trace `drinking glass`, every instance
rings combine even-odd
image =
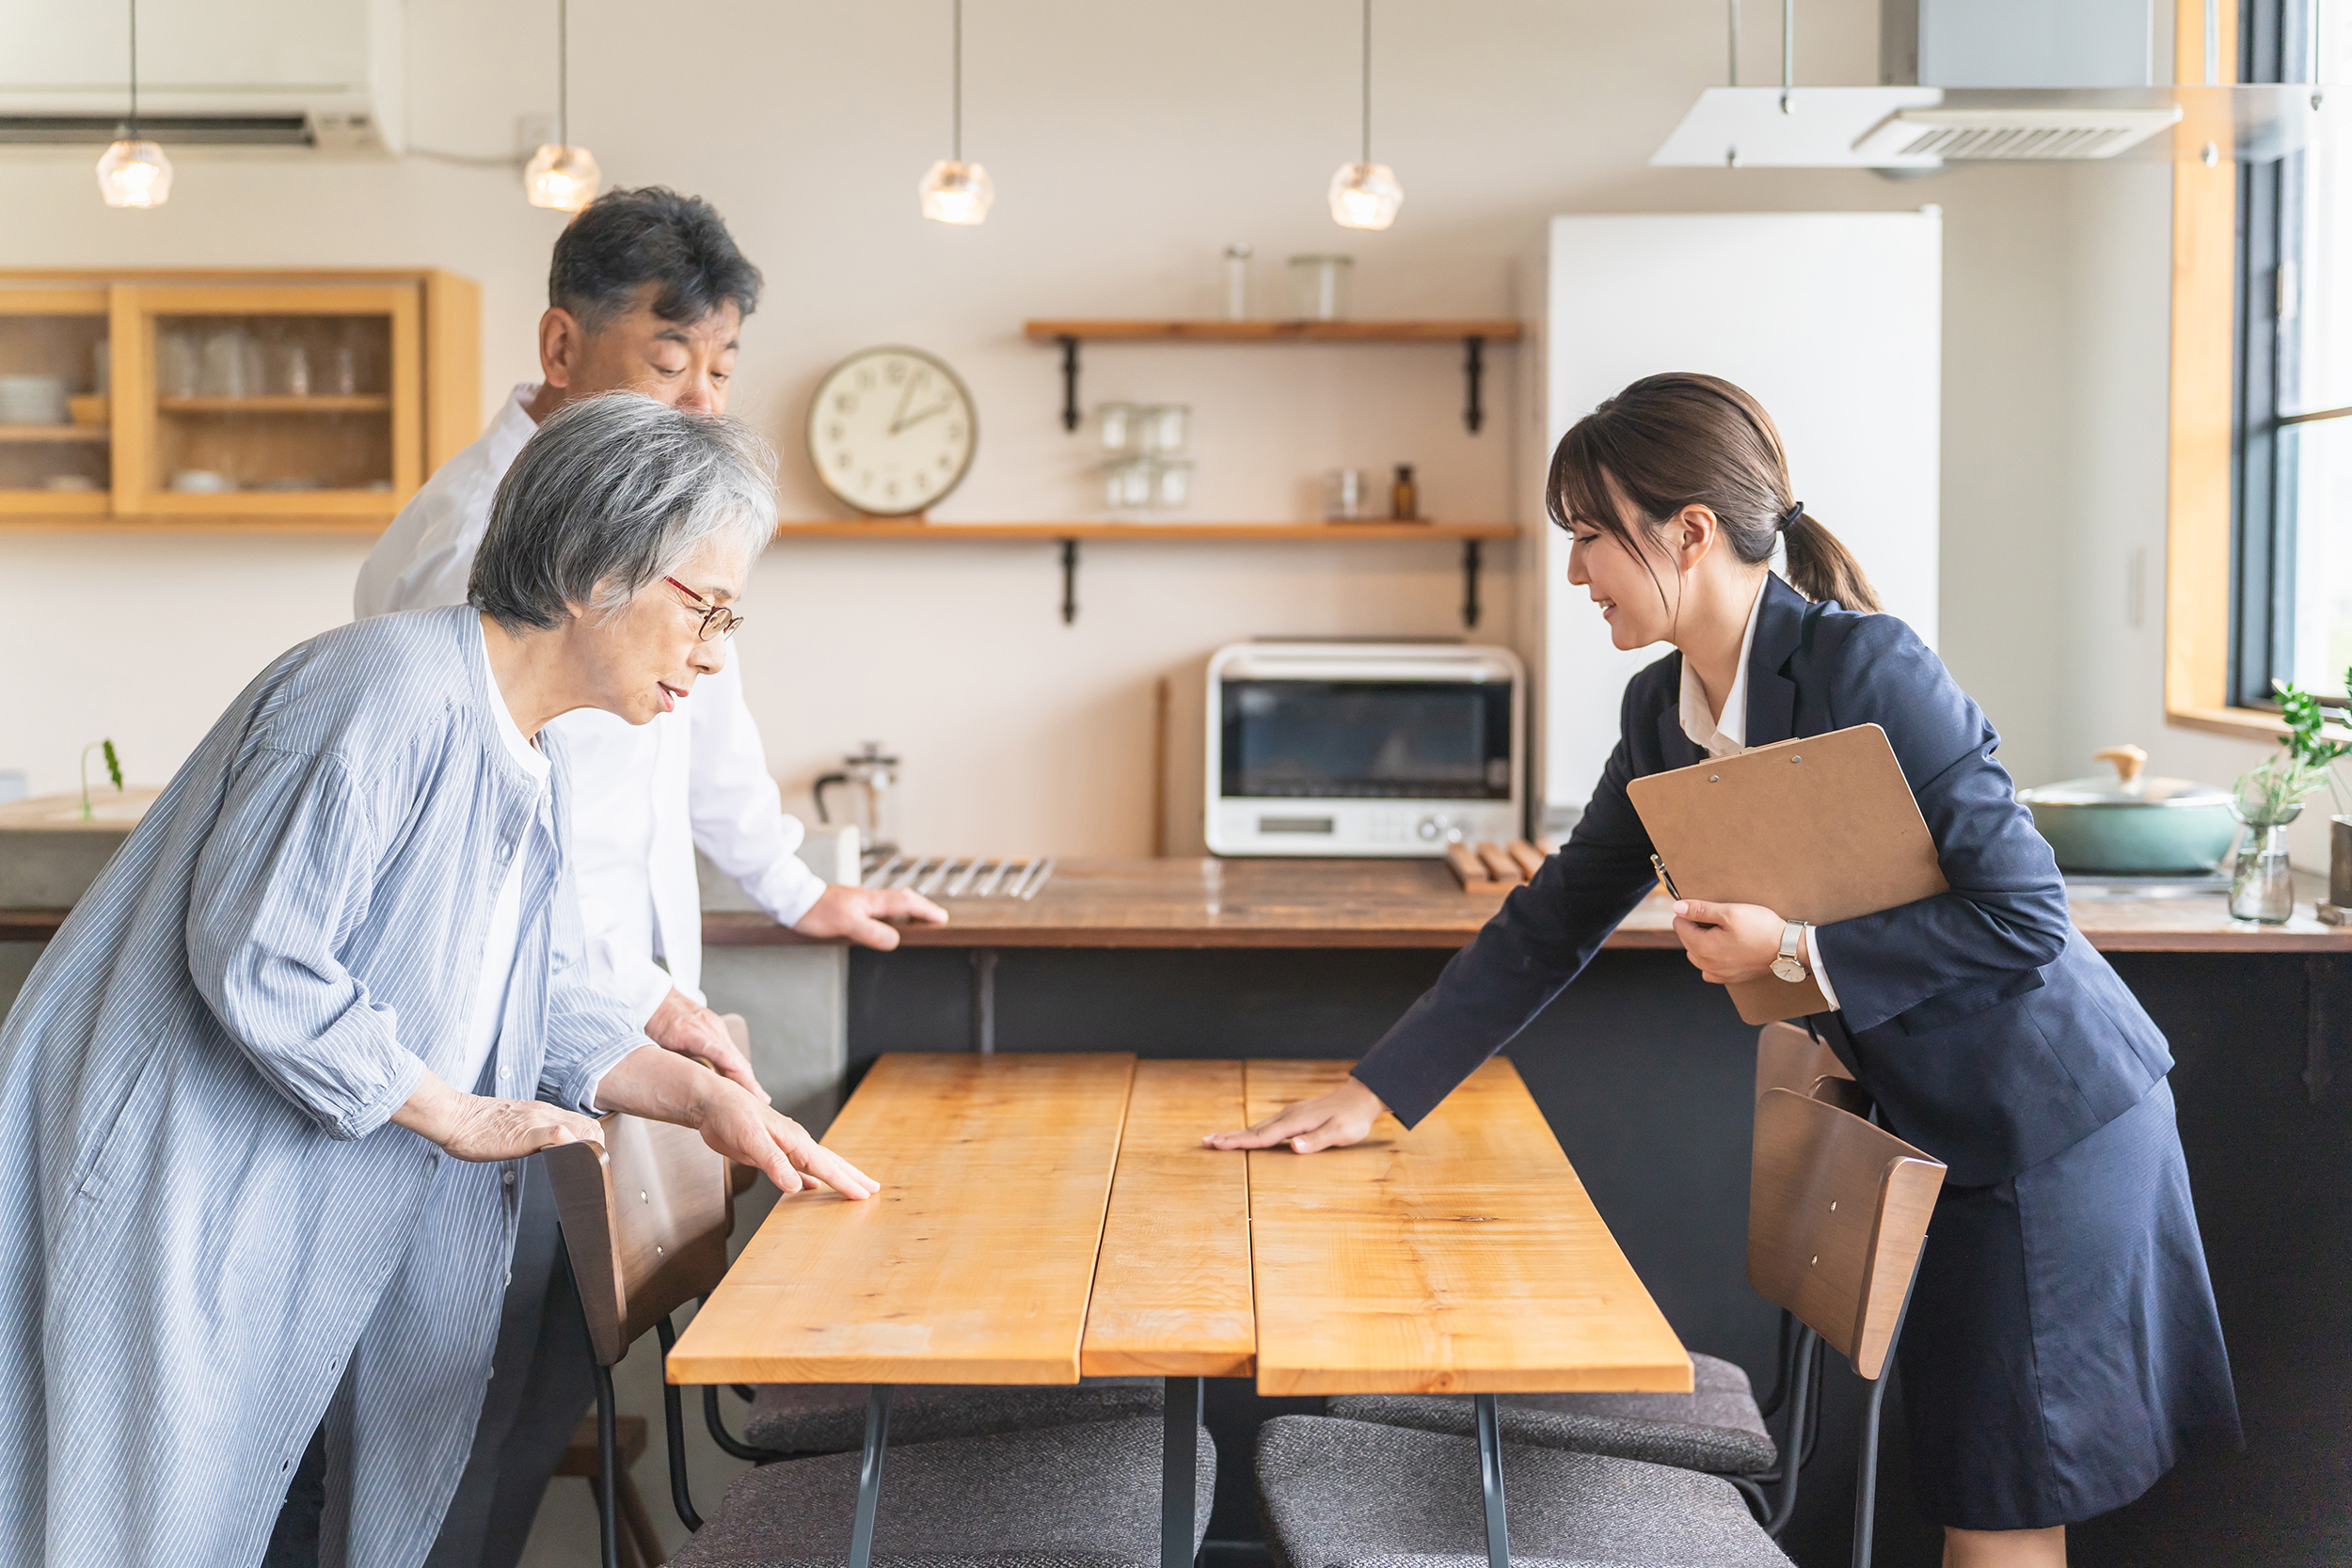
[[[2239,846],[2232,880],[2229,908],[2232,919],[2267,924],[2285,924],[2294,911],[2294,882],[2288,849],[2287,826],[2300,811],[2297,806],[2284,819],[2273,822],[2246,820],[2246,831]]]
[[[1304,320],[1343,320],[1348,313],[1348,288],[1352,267],[1352,258],[1335,255],[1304,255],[1289,258],[1288,265],[1292,290],[1293,319]]]

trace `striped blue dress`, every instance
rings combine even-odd
[[[281,656],[231,705],[51,943],[0,1032],[0,1560],[62,1567],[257,1563],[307,1440],[326,1422],[328,1484],[322,1560],[359,1568],[411,1568],[424,1559],[465,1461],[490,1369],[521,1185],[514,1165],[463,1164],[388,1120],[429,1068],[460,1086],[582,1109],[604,1069],[645,1041],[631,1018],[585,984],[577,906],[557,856],[529,855],[518,946],[500,1035],[486,1060],[467,1060],[466,1022],[501,870],[522,848],[548,796],[499,738],[478,619],[462,606],[376,618],[329,632]],[[569,844],[564,757],[548,739],[556,841]]]

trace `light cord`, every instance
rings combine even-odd
[[[557,140],[558,146],[568,146],[568,0],[557,0],[559,18],[558,57],[559,61],[559,101]]]
[[[1372,0],[1363,0],[1362,12],[1361,87],[1361,162],[1367,166],[1371,163],[1370,150],[1370,96],[1371,75]]]
[[[130,140],[138,140],[138,121],[136,46],[136,0],[129,0],[130,122]]]
[[[1727,9],[1728,13],[1727,71],[1728,85],[1737,88],[1739,81],[1740,0],[1728,0]]]
[[[1783,42],[1781,110],[1785,114],[1790,112],[1793,82],[1794,35],[1794,11],[1795,0],[1783,0]]]
[[[952,100],[953,103],[952,161],[961,164],[961,0],[953,0],[953,80]]]

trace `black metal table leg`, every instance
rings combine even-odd
[[[891,1386],[878,1383],[869,1389],[864,1449],[849,1568],[871,1568],[876,1519],[886,1445]]]
[[[1192,1568],[1194,1555],[1197,1444],[1204,1394],[1204,1379],[1169,1376],[1164,1380],[1165,1397],[1160,1568]]]
[[[1479,1444],[1486,1536],[1487,1560],[1491,1568],[1507,1568],[1510,1562],[1498,1410],[1494,1394],[1478,1394],[1474,1402]]]
[[[972,971],[971,994],[971,1050],[979,1054],[993,1054],[995,1038],[994,977],[998,955],[994,949],[976,948],[969,953]]]

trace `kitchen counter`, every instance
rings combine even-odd
[[[1062,861],[1035,898],[942,898],[954,918],[945,927],[915,924],[902,928],[906,947],[1296,948],[1459,948],[1500,907],[1503,894],[1464,892],[1442,863],[1437,861],[1139,859]],[[2352,953],[2352,929],[2316,921],[2312,903],[2325,882],[2303,877],[2296,916],[2282,927],[2231,921],[2220,893],[2150,894],[2095,887],[2072,888],[2074,921],[2099,950],[2112,952]],[[705,914],[704,942],[713,947],[812,944],[760,913],[713,911]],[[1610,949],[1676,949],[1666,897],[1655,892],[1607,939]],[[0,942],[43,942],[53,935],[68,911],[56,909],[0,910]]]
[[[1035,898],[943,898],[953,918],[947,926],[909,925],[901,941],[906,947],[1293,948],[1459,948],[1499,909],[1503,894],[1464,892],[1442,863],[1431,860],[1167,860],[1063,861]],[[2105,951],[2352,952],[2352,930],[2315,920],[2308,898],[2321,890],[2313,878],[2293,921],[2274,927],[2230,920],[2217,892],[2156,895],[2086,886],[2074,889],[2074,919],[2094,945]],[[705,942],[713,947],[807,942],[757,913],[714,912],[705,917]],[[1609,948],[1676,948],[1667,898],[1655,892],[1607,939]]]

